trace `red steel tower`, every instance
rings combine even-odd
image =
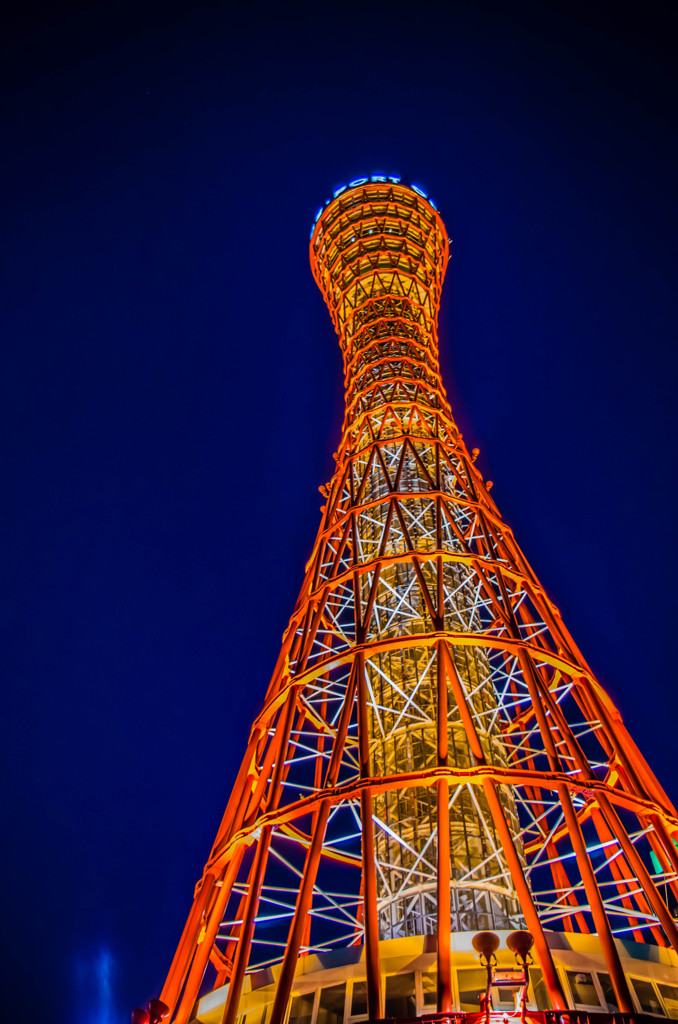
[[[438,366],[437,315],[448,255],[447,231],[434,205],[419,188],[376,175],[346,185],[319,211],[311,237],[310,261],[339,337],[345,368],[346,411],[333,479],[323,489],[322,520],[262,710],[253,725],[245,754],[162,994],[177,1024],[349,1024],[382,1018],[477,1012],[486,982],[470,940],[479,931],[497,932],[499,968],[515,963],[504,939],[516,929],[532,933],[534,958],[526,998],[527,1015],[578,1009],[678,1017],[677,813],[625,728],[619,713],[589,668],[506,525],[453,420]],[[513,1006],[494,973],[494,1010]]]

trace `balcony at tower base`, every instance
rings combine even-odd
[[[671,949],[621,938],[615,940],[637,1013],[618,1013],[598,936],[559,932],[545,933],[570,1010],[565,1014],[552,1011],[537,962],[531,967],[526,1005],[528,1024],[608,1024],[664,1018],[678,1019],[678,955]],[[486,1016],[479,1013],[479,995],[485,988],[486,975],[472,946],[472,933],[452,934],[452,1014],[436,1013],[436,935],[388,939],[379,943],[381,980],[385,1003],[384,1021],[466,1024],[482,1024]],[[364,946],[357,946],[302,956],[298,963],[285,1024],[364,1024],[368,1021]],[[280,969],[276,965],[247,976],[243,987],[236,1024],[268,1024]],[[222,1024],[228,984],[202,997],[195,1006],[194,1024]],[[491,1024],[508,1024],[519,1021],[512,988],[494,989]],[[506,947],[507,932],[498,932],[501,942],[497,955],[499,968],[516,967],[513,955]]]

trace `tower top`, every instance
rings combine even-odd
[[[333,202],[350,190],[360,188],[370,184],[394,185],[415,193],[424,200],[437,212],[438,208],[435,202],[426,190],[419,185],[414,183],[406,184],[400,176],[392,175],[373,174],[368,176],[360,176],[338,186],[334,189],[331,197],[325,200],[316,212],[310,235],[312,239],[318,223],[325,209]]]
[[[373,175],[371,179],[359,178],[335,191],[335,197],[320,209],[310,242],[310,259],[313,275],[326,300],[345,358],[351,360],[355,344],[359,345],[364,333],[395,332],[394,318],[408,321],[417,332],[423,332],[419,342],[437,351],[436,324],[444,276],[449,256],[447,233],[440,214],[420,187],[403,185],[394,177]],[[378,330],[376,320],[384,321]]]

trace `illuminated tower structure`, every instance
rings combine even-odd
[[[318,214],[309,245],[313,273],[329,309],[344,357],[346,410],[334,475],[323,492],[322,520],[279,657],[162,994],[177,1024],[356,1024],[361,1020],[478,1010],[478,991],[485,986],[470,941],[476,931],[528,929],[535,940],[528,1004],[535,1011],[579,1008],[678,1016],[678,932],[674,918],[678,888],[678,821],[675,810],[622,723],[621,717],[582,656],[506,525],[453,420],[438,368],[437,315],[448,255],[448,235],[433,202],[417,187],[375,176],[341,187]],[[502,944],[499,964],[513,962]]]

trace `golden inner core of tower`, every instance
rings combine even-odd
[[[477,600],[474,574],[462,563],[416,558],[416,553],[463,550],[460,532],[442,513],[440,495],[455,492],[455,471],[447,464],[441,467],[431,436],[453,439],[455,430],[441,380],[438,360],[437,313],[449,249],[442,222],[429,205],[408,188],[372,184],[345,194],[325,212],[315,238],[314,273],[328,304],[344,355],[347,410],[344,427],[362,483],[357,505],[354,558],[362,564],[382,560],[376,589],[370,572],[361,576],[360,603],[372,610],[365,643],[440,630],[472,633]],[[476,764],[454,691],[460,688],[473,712],[485,760],[490,764],[506,766],[490,663],[482,647],[418,647],[410,643],[370,657],[366,663],[371,774],[379,778],[433,767],[439,760],[438,690],[441,684],[447,688],[446,764],[463,768]],[[414,786],[408,789],[380,792],[374,801],[380,937],[437,933],[436,862],[438,818],[436,790]],[[521,912],[484,793],[459,786],[449,796],[449,829],[453,931],[521,927]],[[500,796],[509,826],[518,835],[518,819],[511,790],[503,787]],[[428,425],[427,438],[418,437],[420,419]],[[379,437],[378,458],[369,439]]]

